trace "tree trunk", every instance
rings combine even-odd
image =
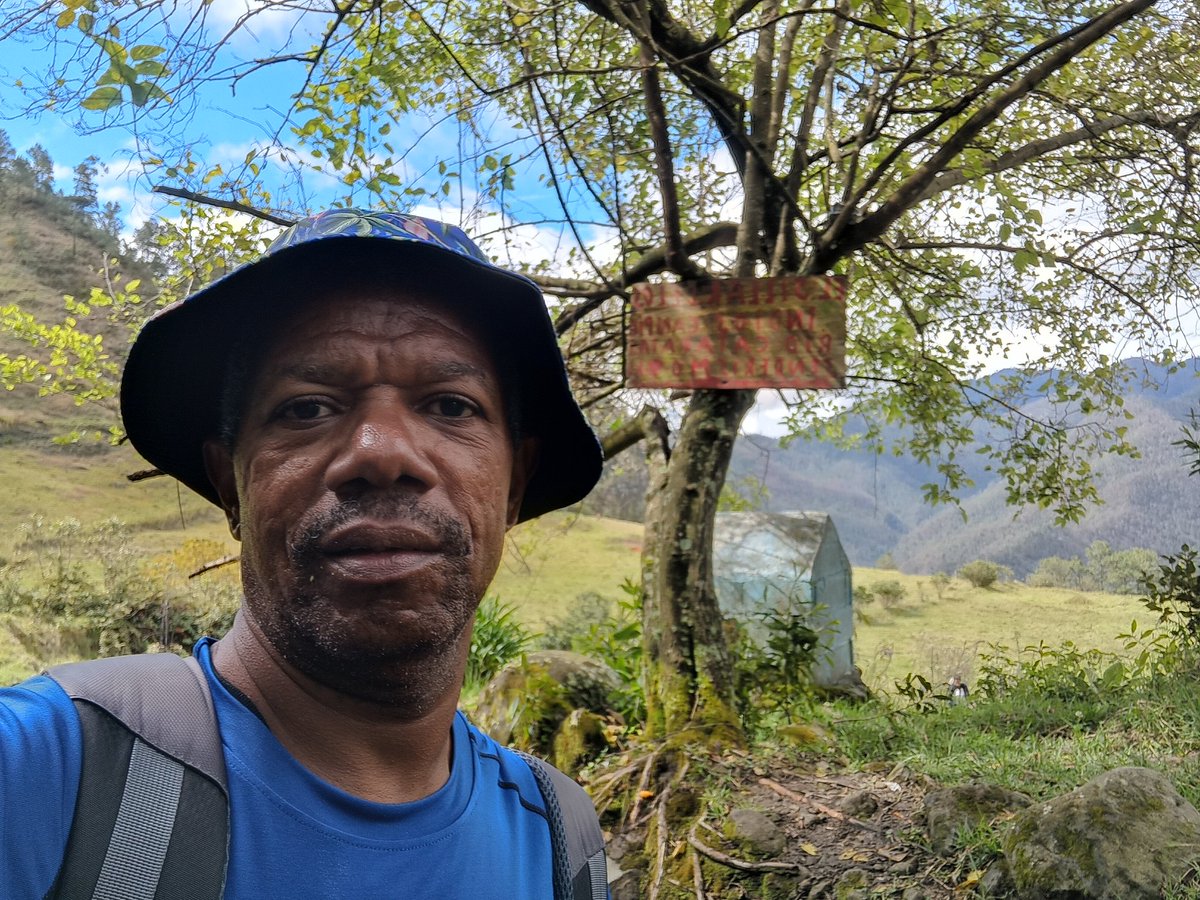
[[[713,583],[711,547],[715,512],[740,423],[754,401],[755,391],[699,390],[693,396],[668,459],[664,444],[648,449],[651,477],[647,506],[643,560],[643,614],[648,736],[663,738],[702,732],[703,737],[739,741],[740,729],[734,708],[732,671]]]

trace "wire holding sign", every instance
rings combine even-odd
[[[788,276],[776,278],[723,279],[700,283],[638,284],[633,290],[626,353],[627,385],[644,388],[842,388],[845,376],[845,303],[848,284],[844,276]]]

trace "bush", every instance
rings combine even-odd
[[[465,679],[468,689],[477,689],[485,684],[508,663],[526,651],[533,636],[515,617],[516,608],[503,602],[497,597],[489,595],[481,602],[476,614]]]
[[[158,649],[187,654],[202,635],[221,636],[230,626],[241,596],[234,569],[217,570],[193,581],[187,576],[203,562],[224,554],[221,544],[191,540],[173,552],[147,559],[139,553],[125,524],[114,518],[90,527],[71,519],[53,523],[36,517],[20,526],[21,537],[12,560],[5,566],[0,609],[32,612],[44,621],[84,629],[90,637],[92,654],[107,656]]]
[[[1197,564],[1197,551],[1185,544],[1177,555],[1165,555],[1157,573],[1147,577],[1144,583],[1146,594],[1140,601],[1149,609],[1159,614],[1159,622],[1168,633],[1186,647],[1200,649],[1200,569]]]
[[[853,602],[856,607],[868,605],[876,600],[876,595],[872,589],[864,585],[858,585],[853,588]]]
[[[603,619],[590,625],[584,633],[574,636],[570,646],[574,651],[603,661],[618,674],[621,686],[611,700],[626,722],[631,724],[643,722],[645,717],[645,694],[641,682],[642,652],[642,594],[640,586],[628,579],[620,586],[625,597],[618,601],[615,612],[610,613]]]
[[[766,638],[761,644],[750,636],[745,629],[734,625],[736,632],[731,643],[734,661],[735,701],[744,727],[750,733],[759,725],[766,713],[777,712],[792,720],[802,717],[802,712],[811,702],[813,696],[811,672],[820,648],[820,634],[810,626],[811,610],[806,606],[799,610],[765,610],[757,614],[765,630]]]
[[[990,561],[978,560],[966,564],[959,569],[958,575],[966,580],[973,586],[977,588],[987,588],[993,586],[1000,577],[1002,569],[998,564]]]
[[[874,594],[879,600],[884,609],[890,609],[904,600],[906,596],[906,591],[899,581],[890,580],[874,584]]]
[[[938,600],[942,600],[950,586],[951,582],[951,578],[947,573],[939,571],[931,576],[931,582]]]

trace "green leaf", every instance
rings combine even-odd
[[[146,60],[137,64],[135,68],[138,73],[143,76],[149,78],[161,78],[169,73],[168,67],[164,64],[155,60]]]
[[[105,111],[119,104],[122,99],[122,94],[119,88],[113,87],[99,87],[87,98],[80,104],[83,108],[94,111]]]
[[[165,53],[165,47],[154,45],[136,45],[129,51],[132,59],[136,61],[152,59]]]
[[[56,18],[55,23],[56,27],[61,29],[69,27],[75,22],[76,14],[73,9],[66,9]]]
[[[136,82],[129,85],[131,95],[131,99],[134,105],[139,108],[144,106],[148,100],[149,84],[140,82]]]

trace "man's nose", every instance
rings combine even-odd
[[[329,489],[337,493],[351,493],[373,488],[388,488],[405,481],[413,489],[426,490],[436,482],[437,474],[427,452],[430,446],[420,415],[402,402],[381,399],[364,403],[349,413],[346,426],[337,437],[338,445],[327,469],[326,482]]]

